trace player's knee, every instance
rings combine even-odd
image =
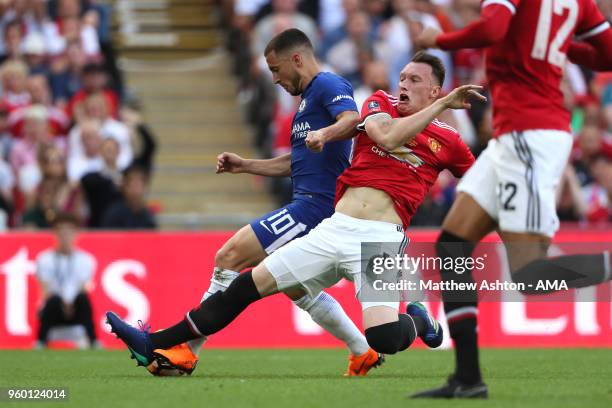
[[[241,258],[239,248],[230,241],[225,244],[222,248],[218,250],[215,256],[215,265],[222,268],[232,270],[236,270],[236,266],[240,263]]]
[[[394,354],[398,352],[400,346],[398,340],[401,336],[399,322],[393,322],[371,327],[365,330],[365,337],[370,347],[379,353],[388,354]]]

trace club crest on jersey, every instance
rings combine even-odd
[[[380,106],[378,102],[376,101],[370,101],[368,104],[368,111],[376,111],[380,110]]]
[[[300,113],[305,109],[306,105],[306,99],[303,99],[300,104],[298,108],[298,112],[300,112]]]
[[[441,150],[441,146],[440,142],[433,138],[429,137],[428,140],[428,144],[431,151],[435,154],[436,154]]]

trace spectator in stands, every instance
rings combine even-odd
[[[7,60],[16,59],[20,59],[22,55],[23,33],[22,29],[21,22],[17,20],[12,20],[7,23],[4,27],[4,54],[3,58]]]
[[[26,80],[29,73],[27,65],[23,62],[19,60],[9,60],[0,67],[0,74],[2,81],[2,102],[6,105],[9,112],[20,107],[26,106],[30,104],[30,96],[26,88]]]
[[[44,39],[41,34],[34,32],[27,35],[24,40],[22,45],[23,57],[29,68],[30,74],[40,74],[46,77],[49,73],[49,67],[47,63]]]
[[[389,2],[389,0],[363,0],[364,7],[364,11],[368,14],[370,22],[374,31],[377,32],[380,26],[385,20],[387,17]]]
[[[53,187],[53,201],[51,206],[54,210],[69,213],[78,218],[82,218],[82,211],[80,191],[77,184],[69,182],[66,170],[66,161],[64,155],[54,144],[42,145],[39,151],[38,160],[38,175],[32,176],[36,180],[41,180],[36,183],[37,187],[32,193],[32,198],[28,197],[28,192],[24,191],[26,205],[28,205],[26,212],[27,213],[37,197],[40,184],[44,183]]]
[[[104,66],[99,64],[88,64],[83,67],[81,74],[81,80],[82,88],[73,95],[68,104],[67,111],[70,116],[78,123],[85,113],[83,105],[86,99],[92,95],[101,93],[106,100],[108,114],[113,117],[118,117],[119,101],[117,94],[108,87],[108,77]]]
[[[252,51],[256,58],[262,55],[267,44],[275,34],[276,30],[275,26],[277,17],[282,16],[288,19],[291,27],[297,28],[304,32],[312,42],[315,49],[317,48],[318,40],[318,35],[315,21],[310,17],[298,11],[298,0],[271,0],[272,10],[273,12],[259,21],[255,26],[253,32],[253,46]]]
[[[354,91],[354,98],[358,108],[360,110],[365,100],[378,90],[382,90],[390,93],[390,87],[386,65],[380,61],[371,61],[366,64],[363,69],[363,84]]]
[[[0,158],[7,160],[9,159],[12,146],[14,142],[14,139],[10,131],[8,123],[9,112],[7,107],[4,103],[0,102],[0,149],[1,153]]]
[[[607,221],[612,221],[612,157],[605,155],[601,155],[593,162],[591,170],[595,181],[601,190],[601,194],[606,198],[601,198],[601,209],[599,215],[598,221],[602,221],[605,220],[604,214],[607,214]]]
[[[55,144],[62,149],[63,143],[59,140],[52,140],[48,132],[46,108],[41,105],[33,105],[28,108],[24,115],[23,138],[16,141],[13,145],[10,155],[10,161],[13,169],[17,177],[20,190],[25,191],[32,191],[37,182],[35,176],[38,165],[37,160],[39,150],[42,145],[49,143]]]
[[[81,120],[85,119],[98,121],[100,125],[100,133],[103,138],[113,138],[120,144],[120,153],[118,161],[119,167],[123,170],[130,164],[133,159],[133,152],[129,128],[124,124],[109,115],[107,100],[102,93],[98,93],[88,96],[83,105],[83,113]],[[69,133],[70,156],[74,157],[82,155],[83,149],[80,136],[81,130],[81,125],[77,124]]]
[[[144,123],[140,109],[140,104],[136,101],[132,101],[130,105],[122,109],[120,114],[122,121],[130,129],[131,133],[137,136],[137,141],[140,147],[135,154],[132,164],[137,165],[145,169],[148,174],[152,174],[154,157],[157,147],[155,138],[150,128]]]
[[[87,289],[94,276],[96,268],[96,263],[94,258],[91,254],[76,247],[75,242],[78,229],[78,221],[72,216],[65,214],[59,214],[55,219],[53,225],[57,243],[54,248],[44,251],[37,257],[36,266],[36,276],[40,284],[43,301],[43,305],[39,313],[40,325],[36,344],[37,348],[46,347],[50,330],[56,326],[77,325],[82,325],[85,329],[91,347],[98,347],[93,316],[92,304],[87,293]]]
[[[40,105],[46,107],[46,112],[48,124],[48,131],[51,136],[56,137],[60,136],[65,137],[68,132],[70,124],[70,119],[63,110],[58,108],[52,104],[51,98],[51,94],[46,76],[42,74],[35,74],[28,77],[26,83],[26,88],[30,95],[31,103]],[[9,125],[13,137],[18,138],[23,138],[23,130],[25,113],[30,106],[15,109],[9,116]]]
[[[78,182],[86,173],[101,171],[104,165],[101,155],[101,149],[104,139],[101,133],[101,126],[100,122],[94,119],[86,119],[79,126],[79,130],[77,134],[79,138],[79,149],[74,149],[72,139],[73,135],[71,131],[71,137],[68,160],[68,177],[71,182]]]
[[[63,55],[55,57],[50,67],[51,73],[49,78],[54,104],[64,108],[77,92],[81,91],[81,74],[87,60],[87,58],[79,42],[70,42],[67,46],[65,53]],[[84,98],[79,95],[79,99]]]
[[[0,144],[0,232],[6,231],[8,227],[10,218],[13,211],[13,189],[15,185],[15,182],[12,170],[9,164],[4,160],[2,152],[2,147]]]
[[[123,176],[119,171],[117,163],[120,145],[112,138],[106,138],[103,144],[101,154],[105,164],[101,171],[86,174],[81,180],[81,186],[87,200],[89,211],[88,227],[97,228],[101,227],[102,218],[107,209],[116,201],[121,199],[121,193],[120,188]],[[143,123],[136,104],[129,108],[124,108],[121,113],[122,119],[139,138],[141,147],[133,160],[132,165],[143,169],[146,174],[152,174],[153,158],[156,147],[156,143],[153,135],[147,126]]]
[[[323,58],[333,46],[347,37],[348,33],[346,29],[346,23],[350,16],[354,13],[361,10],[361,0],[342,0],[341,15],[337,25],[324,32],[320,47],[316,51],[319,56]],[[373,30],[371,34],[375,34]]]
[[[372,29],[369,16],[365,12],[359,11],[348,16],[347,25],[348,36],[330,49],[325,56],[327,61],[336,73],[344,77],[352,83],[354,87],[359,85],[361,82],[360,72],[365,65],[373,59],[379,59],[384,56],[386,47],[380,43],[373,44],[371,35]]]
[[[144,168],[134,165],[124,171],[121,188],[121,198],[111,205],[106,211],[102,220],[101,227],[108,229],[155,229],[157,226],[154,216],[146,205],[146,198],[149,182],[149,175]]]
[[[612,158],[612,143],[604,138],[603,132],[596,124],[586,123],[583,127],[574,145],[572,152],[572,162],[578,177],[579,183],[583,186],[592,182],[593,178],[591,172],[591,166],[594,159],[601,155],[606,155]]]
[[[57,215],[59,211],[56,206],[57,188],[57,181],[49,179],[39,183],[35,191],[35,199],[33,204],[29,205],[21,217],[21,221],[20,225],[25,229],[49,229],[52,225],[53,221]]]
[[[607,132],[612,132],[612,78],[603,88],[601,101],[602,107],[602,113],[603,119],[605,123],[605,128]]]
[[[43,27],[44,32],[47,43],[47,49],[51,55],[59,55],[65,52],[67,44],[73,41],[78,41],[82,44],[83,49],[89,60],[99,60],[100,56],[100,43],[98,37],[96,25],[98,21],[92,14],[88,13],[81,16],[82,12],[80,0],[62,0],[58,2],[58,19],[55,21],[48,21]]]
[[[437,29],[441,29],[439,22],[434,16],[417,11],[415,0],[393,0],[392,3],[395,14],[381,29],[381,36],[388,50],[383,57],[389,68],[388,74],[391,82],[392,90],[397,91],[397,80],[401,70],[410,59],[410,57],[416,50],[414,46],[413,41],[423,29],[425,27],[432,27]],[[446,79],[443,88],[449,90],[452,76],[452,64],[449,53],[438,50],[428,50],[428,52],[442,59],[446,69]]]

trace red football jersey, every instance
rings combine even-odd
[[[404,227],[408,226],[412,217],[442,170],[448,169],[457,177],[462,176],[475,160],[472,154],[455,129],[435,119],[409,143],[390,152],[379,146],[370,138],[362,127],[354,140],[352,165],[345,170],[337,180],[336,201],[340,199],[348,187],[369,187],[385,191],[394,201],[396,210],[402,220]],[[401,117],[397,111],[397,99],[383,91],[377,91],[364,102],[361,113],[362,125],[366,118],[374,114],[387,114],[394,118]]]
[[[485,0],[482,4],[482,8],[503,6],[509,9],[513,16],[507,33],[503,40],[491,45],[486,51],[486,70],[492,94],[493,106],[493,124],[496,136],[513,131],[532,129],[555,129],[569,131],[570,114],[565,107],[560,86],[568,48],[575,34],[578,39],[596,35],[608,27],[605,19],[597,7],[594,0]]]

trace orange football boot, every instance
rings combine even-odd
[[[364,376],[368,373],[371,368],[381,366],[384,362],[384,355],[377,352],[370,348],[367,352],[361,355],[357,356],[350,354],[349,357],[349,362],[347,372],[343,375],[348,376]]]
[[[155,349],[153,353],[154,355],[154,360],[147,369],[154,375],[169,376],[191,374],[194,370],[199,360],[198,356],[193,353],[187,343],[183,343],[168,349]]]

